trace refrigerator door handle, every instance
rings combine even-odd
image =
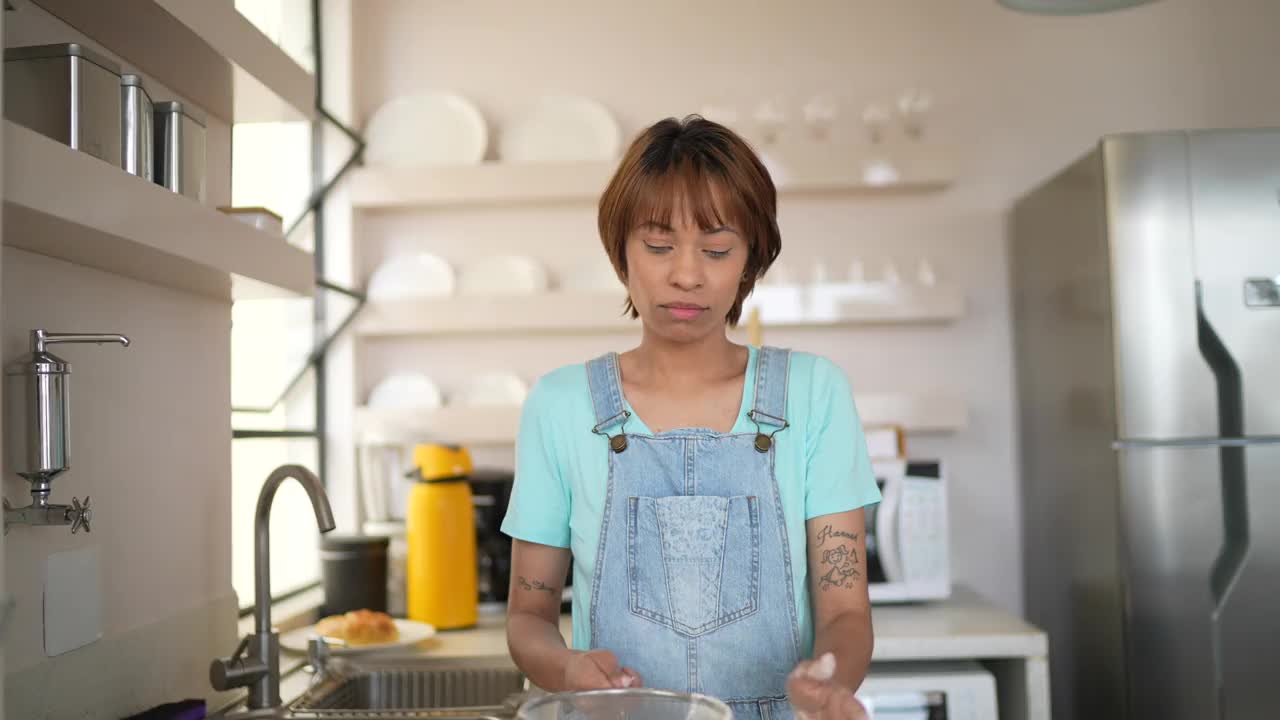
[[[1221,618],[1228,600],[1241,575],[1250,548],[1250,536],[1244,446],[1225,444],[1219,447],[1223,535],[1223,542],[1211,570],[1209,581],[1214,604],[1210,619],[1213,645],[1215,682],[1220,717],[1226,717],[1221,630]],[[1196,282],[1197,340],[1201,354],[1214,375],[1218,406],[1219,434],[1223,440],[1245,437],[1243,391],[1240,369],[1226,345],[1218,335],[1204,311],[1201,286]]]
[[[1120,439],[1112,442],[1112,449],[1116,451],[1142,449],[1176,448],[1185,449],[1225,448],[1243,448],[1270,445],[1280,445],[1280,436],[1270,435],[1266,436],[1238,437],[1191,437],[1171,439],[1157,439],[1135,438]]]

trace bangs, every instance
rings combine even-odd
[[[685,158],[680,162],[662,167],[655,163],[647,164],[635,180],[634,190],[630,195],[633,204],[624,211],[625,231],[629,232],[647,224],[654,224],[660,227],[674,227],[684,222],[706,232],[727,226],[734,227],[750,244],[750,234],[744,226],[747,214],[742,190],[734,187],[723,170],[718,172],[691,158]]]

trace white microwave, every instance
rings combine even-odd
[[[885,460],[872,463],[883,501],[868,508],[866,514],[867,567],[870,599],[874,603],[896,603],[939,600],[949,597],[951,589],[947,490],[940,463],[935,461]]]
[[[993,675],[975,662],[951,662],[874,663],[856,694],[867,710],[871,720],[998,720],[996,684]]]

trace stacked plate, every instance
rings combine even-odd
[[[373,272],[368,285],[368,299],[373,302],[381,302],[448,297],[456,294],[470,296],[494,296],[542,293],[549,289],[550,281],[547,270],[540,262],[526,256],[502,255],[483,258],[466,264],[456,273],[447,261],[430,253],[420,252],[398,255],[386,261]]]
[[[393,99],[382,106],[373,114],[365,130],[366,144],[364,158],[368,165],[395,168],[472,165],[483,163],[489,147],[489,132],[483,115],[471,101],[452,92],[425,92]],[[553,95],[540,98],[503,128],[498,155],[504,163],[546,163],[608,161],[617,157],[622,141],[620,128],[610,112],[601,104],[589,98],[572,95]]]
[[[584,97],[565,95],[543,97],[503,129],[500,145],[500,157],[506,163],[541,163],[607,161],[616,157],[620,149],[621,135],[619,127],[609,111],[596,101]]]
[[[372,302],[442,297],[454,294],[457,285],[452,266],[442,258],[426,252],[419,252],[400,255],[390,258],[377,268],[370,278],[367,293],[368,299]]]
[[[444,397],[436,383],[424,374],[416,372],[397,372],[386,377],[375,386],[368,397],[368,407],[376,409],[421,410],[426,411],[435,410],[445,406]],[[514,374],[506,372],[492,372],[471,377],[460,390],[449,398],[448,407],[517,407],[523,404],[528,392],[528,386],[523,380]]]
[[[365,130],[366,142],[364,158],[369,165],[388,167],[444,166],[478,164],[484,159],[488,146],[488,130],[482,114],[470,101],[457,94],[445,92],[428,92],[393,99],[379,108],[372,117]]]

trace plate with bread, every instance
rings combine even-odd
[[[323,637],[334,655],[365,653],[381,650],[410,647],[434,636],[436,631],[432,625],[410,620],[394,618],[382,612],[367,610],[357,610],[320,619],[316,624],[291,631],[282,635],[280,639],[281,646],[288,650],[305,653],[310,640],[317,637]]]

